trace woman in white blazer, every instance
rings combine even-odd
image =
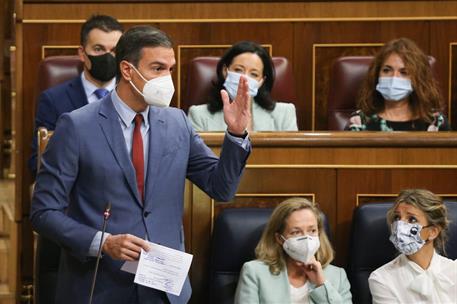
[[[437,251],[445,253],[446,234],[448,227],[447,210],[441,198],[427,190],[415,189],[401,191],[395,205],[388,211],[387,218],[388,223],[391,227],[391,233],[390,240],[401,254],[395,259],[374,271],[369,278],[369,285],[374,304],[401,303],[457,303],[457,262],[440,255]]]
[[[251,122],[248,127],[248,131],[298,131],[297,124],[296,113],[294,104],[290,103],[277,102],[273,100],[270,94],[273,86],[275,74],[273,63],[269,55],[264,48],[254,42],[248,41],[242,41],[232,46],[221,58],[217,66],[217,80],[214,84],[207,104],[191,106],[188,114],[194,128],[198,131],[225,131],[227,127],[224,121],[223,114],[223,106],[220,93],[222,89],[226,90],[231,100],[236,97],[240,74],[248,79],[249,91],[251,98]]]
[[[322,304],[337,303],[342,304],[351,303],[350,285],[343,269],[329,264],[333,258],[333,250],[327,237],[323,225],[323,221],[319,210],[314,204],[303,198],[293,198],[283,202],[274,210],[268,223],[256,248],[257,259],[244,264],[241,273],[236,292],[235,299],[235,304],[254,303],[317,303]]]

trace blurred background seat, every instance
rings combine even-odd
[[[40,63],[38,73],[38,91],[41,92],[49,88],[64,82],[73,78],[77,76],[82,72],[83,68],[83,64],[80,60],[78,56],[74,55],[75,56],[52,56],[44,58]]]
[[[334,63],[331,70],[328,100],[328,130],[344,130],[351,113],[357,110],[357,101],[358,93],[365,78],[368,72],[369,67],[373,59],[373,56],[352,56],[348,57],[339,57]]]

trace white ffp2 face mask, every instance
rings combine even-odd
[[[408,96],[413,92],[413,87],[412,89],[411,81],[408,79],[396,77],[379,77],[377,87],[376,85],[376,90],[383,96],[385,100],[394,101],[398,101],[402,100]]]
[[[234,72],[227,70],[227,76],[224,83],[224,86],[231,100],[234,100],[237,94],[239,82],[240,78],[242,74]],[[251,97],[255,97],[261,84],[260,82],[246,75],[242,75],[247,78],[249,90],[249,94]]]
[[[138,74],[145,82],[142,93],[141,93],[131,80],[129,81],[135,90],[144,97],[145,102],[150,105],[160,107],[167,107],[169,106],[175,90],[172,79],[170,74],[165,76],[154,78],[150,80],[146,80],[140,72],[131,64],[130,65]]]
[[[308,263],[312,257],[316,254],[320,246],[319,236],[311,236],[309,235],[294,237],[286,239],[281,235],[282,238],[284,239],[283,248],[288,255],[293,259],[304,263]]]

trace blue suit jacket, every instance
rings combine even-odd
[[[234,196],[249,152],[226,137],[219,160],[195,132],[183,111],[175,108],[150,108],[149,115],[150,130],[148,167],[145,185],[145,196],[144,205],[140,202],[133,165],[128,154],[117,113],[109,95],[103,99],[67,114],[62,115],[42,159],[42,168],[38,174],[32,204],[30,216],[34,230],[60,244],[63,248],[57,290],[57,302],[74,303],[87,302],[95,262],[93,258],[87,258],[89,247],[97,231],[101,230],[103,211],[108,201],[112,204],[112,214],[107,225],[107,231],[112,234],[132,234],[159,244],[184,251],[184,240],[182,224],[183,208],[183,196],[186,177],[215,199],[227,202]],[[93,303],[127,303],[132,294],[138,292],[140,303],[149,303],[151,289],[139,287],[135,289],[132,275],[120,270],[123,262],[113,260],[106,254],[101,260]],[[180,296],[167,295],[172,303],[187,303],[192,292],[187,279]]]
[[[58,119],[61,114],[69,112],[88,104],[87,98],[81,79],[81,75],[61,84],[50,88],[42,92],[39,96],[35,118],[35,129],[32,144],[32,153],[28,165],[34,176],[36,174],[37,164],[37,131],[39,127],[45,127],[49,130],[54,130]]]

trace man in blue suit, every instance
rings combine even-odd
[[[80,40],[80,46],[78,49],[78,54],[80,59],[83,64],[83,71],[81,75],[64,83],[48,89],[41,93],[38,100],[37,109],[35,117],[35,130],[32,145],[32,155],[29,161],[29,166],[34,176],[36,174],[37,162],[37,131],[39,127],[45,127],[49,130],[54,130],[58,119],[61,114],[72,111],[101,98],[114,88],[115,84],[115,79],[116,65],[114,55],[114,49],[123,31],[123,27],[114,17],[103,15],[94,15],[87,20],[83,25],[81,29]]]
[[[186,177],[216,200],[229,201],[236,192],[251,146],[245,130],[250,119],[248,86],[246,77],[241,78],[236,99],[230,103],[226,90],[221,92],[227,129],[220,157],[216,157],[196,133],[182,110],[168,107],[174,91],[171,74],[176,62],[171,41],[165,33],[150,26],[138,26],[130,29],[121,37],[116,48],[117,88],[103,99],[61,116],[42,160],[42,168],[38,174],[32,203],[30,220],[36,231],[60,244],[63,249],[60,264],[56,303],[85,303],[88,299],[98,246],[101,242],[104,255],[100,262],[97,282],[94,294],[94,303],[187,303],[192,293],[187,279],[179,296],[134,284],[133,275],[119,269],[125,261],[138,260],[141,250],[150,250],[145,240],[183,251],[184,243],[182,220],[184,187]],[[112,213],[107,225],[108,236],[101,238],[102,215],[109,201]]]

